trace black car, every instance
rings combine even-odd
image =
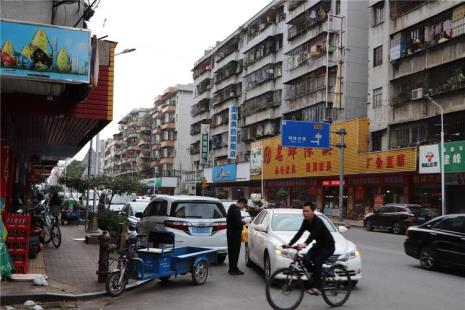
[[[373,213],[368,214],[364,219],[364,226],[367,231],[371,231],[376,228],[390,230],[396,234],[403,234],[409,226],[421,224],[426,222],[433,218],[437,215],[435,209],[424,208],[416,204],[401,204],[394,203],[385,205]]]
[[[404,244],[404,249],[406,254],[419,260],[422,267],[429,270],[442,265],[448,265],[465,267],[465,214],[452,214],[436,218],[424,224],[417,227],[411,227],[407,230],[406,237]]]

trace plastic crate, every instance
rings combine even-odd
[[[13,263],[15,267],[14,273],[27,273],[28,268],[29,252],[29,243],[31,224],[31,215],[15,214],[7,214],[5,225],[8,232],[7,237],[5,241],[10,255],[12,259]]]

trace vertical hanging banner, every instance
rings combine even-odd
[[[238,138],[237,140],[238,134],[237,136],[238,110],[237,105],[232,105],[229,109],[229,120],[228,141],[228,159],[236,159],[237,157],[237,148]]]
[[[200,149],[200,164],[205,165],[208,163],[209,147],[209,137],[210,125],[208,124],[201,124],[201,139],[200,144],[201,142]]]
[[[262,141],[256,141],[251,143],[250,156],[250,175],[261,175],[262,171]]]

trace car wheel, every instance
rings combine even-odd
[[[227,255],[225,254],[220,254],[222,255],[218,255],[217,258],[217,264],[221,264],[225,262],[226,258]]]
[[[400,224],[402,223],[396,222],[395,222],[392,227],[392,232],[395,234],[399,235],[403,233],[404,233],[404,229],[402,225]]]
[[[264,257],[264,271],[265,279],[269,279],[271,275],[271,265],[269,256],[268,252],[265,252]]]
[[[366,231],[373,231],[374,228],[371,221],[369,220],[366,221],[364,226]]]
[[[245,262],[247,267],[253,267],[254,265],[254,263],[250,260],[250,256],[249,252],[248,243],[245,243],[245,248],[244,246],[245,252],[244,250],[245,254]]]
[[[431,270],[435,269],[437,266],[436,258],[436,254],[433,248],[429,246],[426,246],[422,248],[420,252],[419,259],[421,265],[424,269]]]

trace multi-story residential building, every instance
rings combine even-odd
[[[190,109],[192,105],[193,92],[193,88],[192,84],[177,84],[176,86],[167,88],[163,94],[159,96],[155,99],[152,117],[152,130],[151,163],[150,165],[155,177],[159,181],[147,183],[155,187],[156,192],[170,194],[184,192],[186,189],[182,187],[181,176],[183,171],[192,169],[189,148],[190,141],[189,130],[191,122],[191,118]]]
[[[372,150],[383,150],[409,146],[438,143],[440,138],[440,118],[438,109],[425,96],[427,94],[444,108],[445,141],[465,140],[465,104],[464,100],[465,78],[465,4],[461,1],[379,1],[370,0],[369,56],[369,75],[368,114],[370,121],[370,146]],[[428,182],[417,182],[414,195],[423,198],[414,202],[435,204],[440,196],[440,185],[435,177],[427,178]],[[447,186],[446,202],[451,206],[463,195],[464,186]],[[453,174],[449,174],[447,184],[455,184]]]
[[[196,169],[202,169],[200,154],[201,149],[200,132],[202,124],[210,124],[210,149],[206,166],[213,166],[249,161],[251,142],[280,134],[281,120],[336,121],[366,116],[368,23],[368,1],[315,0],[297,1],[286,1],[274,0],[224,40],[206,52],[193,68],[194,88],[194,103],[192,107],[191,152]],[[237,159],[228,159],[229,124],[231,106],[239,106]],[[217,186],[215,195],[226,199],[248,194],[250,187],[258,187],[256,183],[245,183],[248,187],[224,190]]]
[[[121,136],[115,135],[114,137],[116,144],[121,146],[118,149],[115,145],[115,163],[120,161],[120,165],[116,165],[119,169],[119,175],[136,175],[139,177],[144,177],[150,174],[150,147],[151,139],[150,135],[151,129],[151,109],[135,109],[119,121]]]

